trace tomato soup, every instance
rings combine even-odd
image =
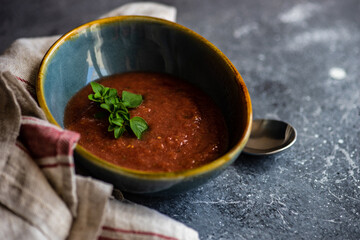
[[[158,73],[140,72],[131,72],[102,78],[97,82],[105,86],[117,89],[120,96],[123,90],[142,95],[143,101],[141,105],[133,109],[129,109],[131,117],[140,116],[147,122],[149,127],[140,140],[131,132],[127,131],[119,138],[115,140],[113,132],[107,132],[109,123],[107,118],[98,119],[93,116],[100,111],[105,111],[88,99],[88,95],[93,93],[90,85],[80,90],[69,102],[65,111],[64,125],[67,129],[81,133],[79,144],[93,154],[111,163],[122,167],[144,171],[159,172],[172,172],[195,168],[210,162],[225,153],[228,147],[228,133],[224,119],[220,110],[207,95],[197,88],[170,75]]]

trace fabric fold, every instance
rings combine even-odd
[[[70,209],[73,216],[76,217],[77,207],[76,180],[74,166],[73,149],[80,136],[78,133],[73,132],[61,129],[45,121],[33,117],[23,116],[21,119],[21,123],[20,138],[34,160],[38,165],[49,182],[64,201]]]
[[[37,228],[47,239],[65,239],[70,231],[72,220],[72,216],[68,208],[48,182],[28,153],[21,145],[21,143],[18,143],[12,147],[10,156],[3,169],[0,173],[0,204],[10,210],[12,214],[21,217],[21,220],[30,224]],[[12,235],[3,239],[15,239]],[[2,219],[8,217],[2,215]],[[0,225],[5,224],[1,221]]]
[[[99,239],[107,240],[112,239],[121,239],[125,240],[140,239],[150,239],[173,240],[178,240],[183,239],[190,240],[194,240],[198,239],[198,233],[192,229],[158,212],[143,206],[126,201],[120,202],[112,199],[109,203],[109,207],[107,210],[106,218]],[[115,214],[120,212],[123,214]]]
[[[4,74],[0,73],[0,127],[1,131],[0,138],[0,170],[1,172],[11,152],[11,147],[14,145],[18,135],[19,135],[20,125],[20,120],[21,112],[17,102],[15,96],[11,90],[7,83],[6,78],[4,78]]]
[[[105,216],[109,208],[108,203],[112,190],[112,186],[108,184],[88,178],[77,176],[76,181],[77,186],[78,206],[77,216],[72,226],[69,238],[74,240],[91,239],[100,235],[102,225],[105,220]]]

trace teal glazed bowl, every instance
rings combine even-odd
[[[177,172],[149,172],[134,170],[114,165],[94,155],[78,144],[75,150],[75,162],[95,177],[113,184],[117,188],[126,192],[150,194],[161,193],[177,193],[198,186],[221,173],[227,166],[234,162],[241,152],[249,138],[252,120],[252,111],[249,93],[242,78],[236,69],[223,53],[208,41],[196,33],[185,27],[175,23],[155,18],[139,16],[122,16],[97,20],[83,25],[72,30],[60,38],[49,50],[43,60],[39,71],[37,85],[37,95],[39,103],[50,122],[64,128],[64,113],[66,105],[72,96],[90,82],[106,76],[133,71],[147,71],[171,74],[200,88],[211,97],[221,109],[229,130],[230,146],[227,152],[222,156],[209,163],[198,168]]]

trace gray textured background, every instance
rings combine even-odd
[[[131,200],[151,207],[178,220],[199,231],[201,239],[360,239],[360,172],[359,168],[360,114],[360,0],[323,0],[315,1],[275,0],[209,0],[203,1],[189,0],[157,1],[176,6],[178,11],[178,22],[194,30],[208,39],[227,55],[243,76],[251,95],[255,118],[266,117],[289,121],[298,131],[298,140],[292,148],[282,154],[263,158],[255,158],[243,155],[219,177],[199,188],[179,196],[166,198],[147,198],[125,195]],[[61,34],[106,12],[129,1],[67,0],[34,0],[30,1],[12,0],[0,0],[0,52],[4,51],[16,38]],[[341,68],[347,75],[338,79],[330,74],[330,69]]]

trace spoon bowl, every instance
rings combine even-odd
[[[284,150],[288,148],[294,144],[296,140],[297,134],[295,128],[289,124],[285,122],[277,120],[257,119],[253,121],[250,137],[243,151],[245,153],[252,155],[258,155],[258,156],[275,154]]]

